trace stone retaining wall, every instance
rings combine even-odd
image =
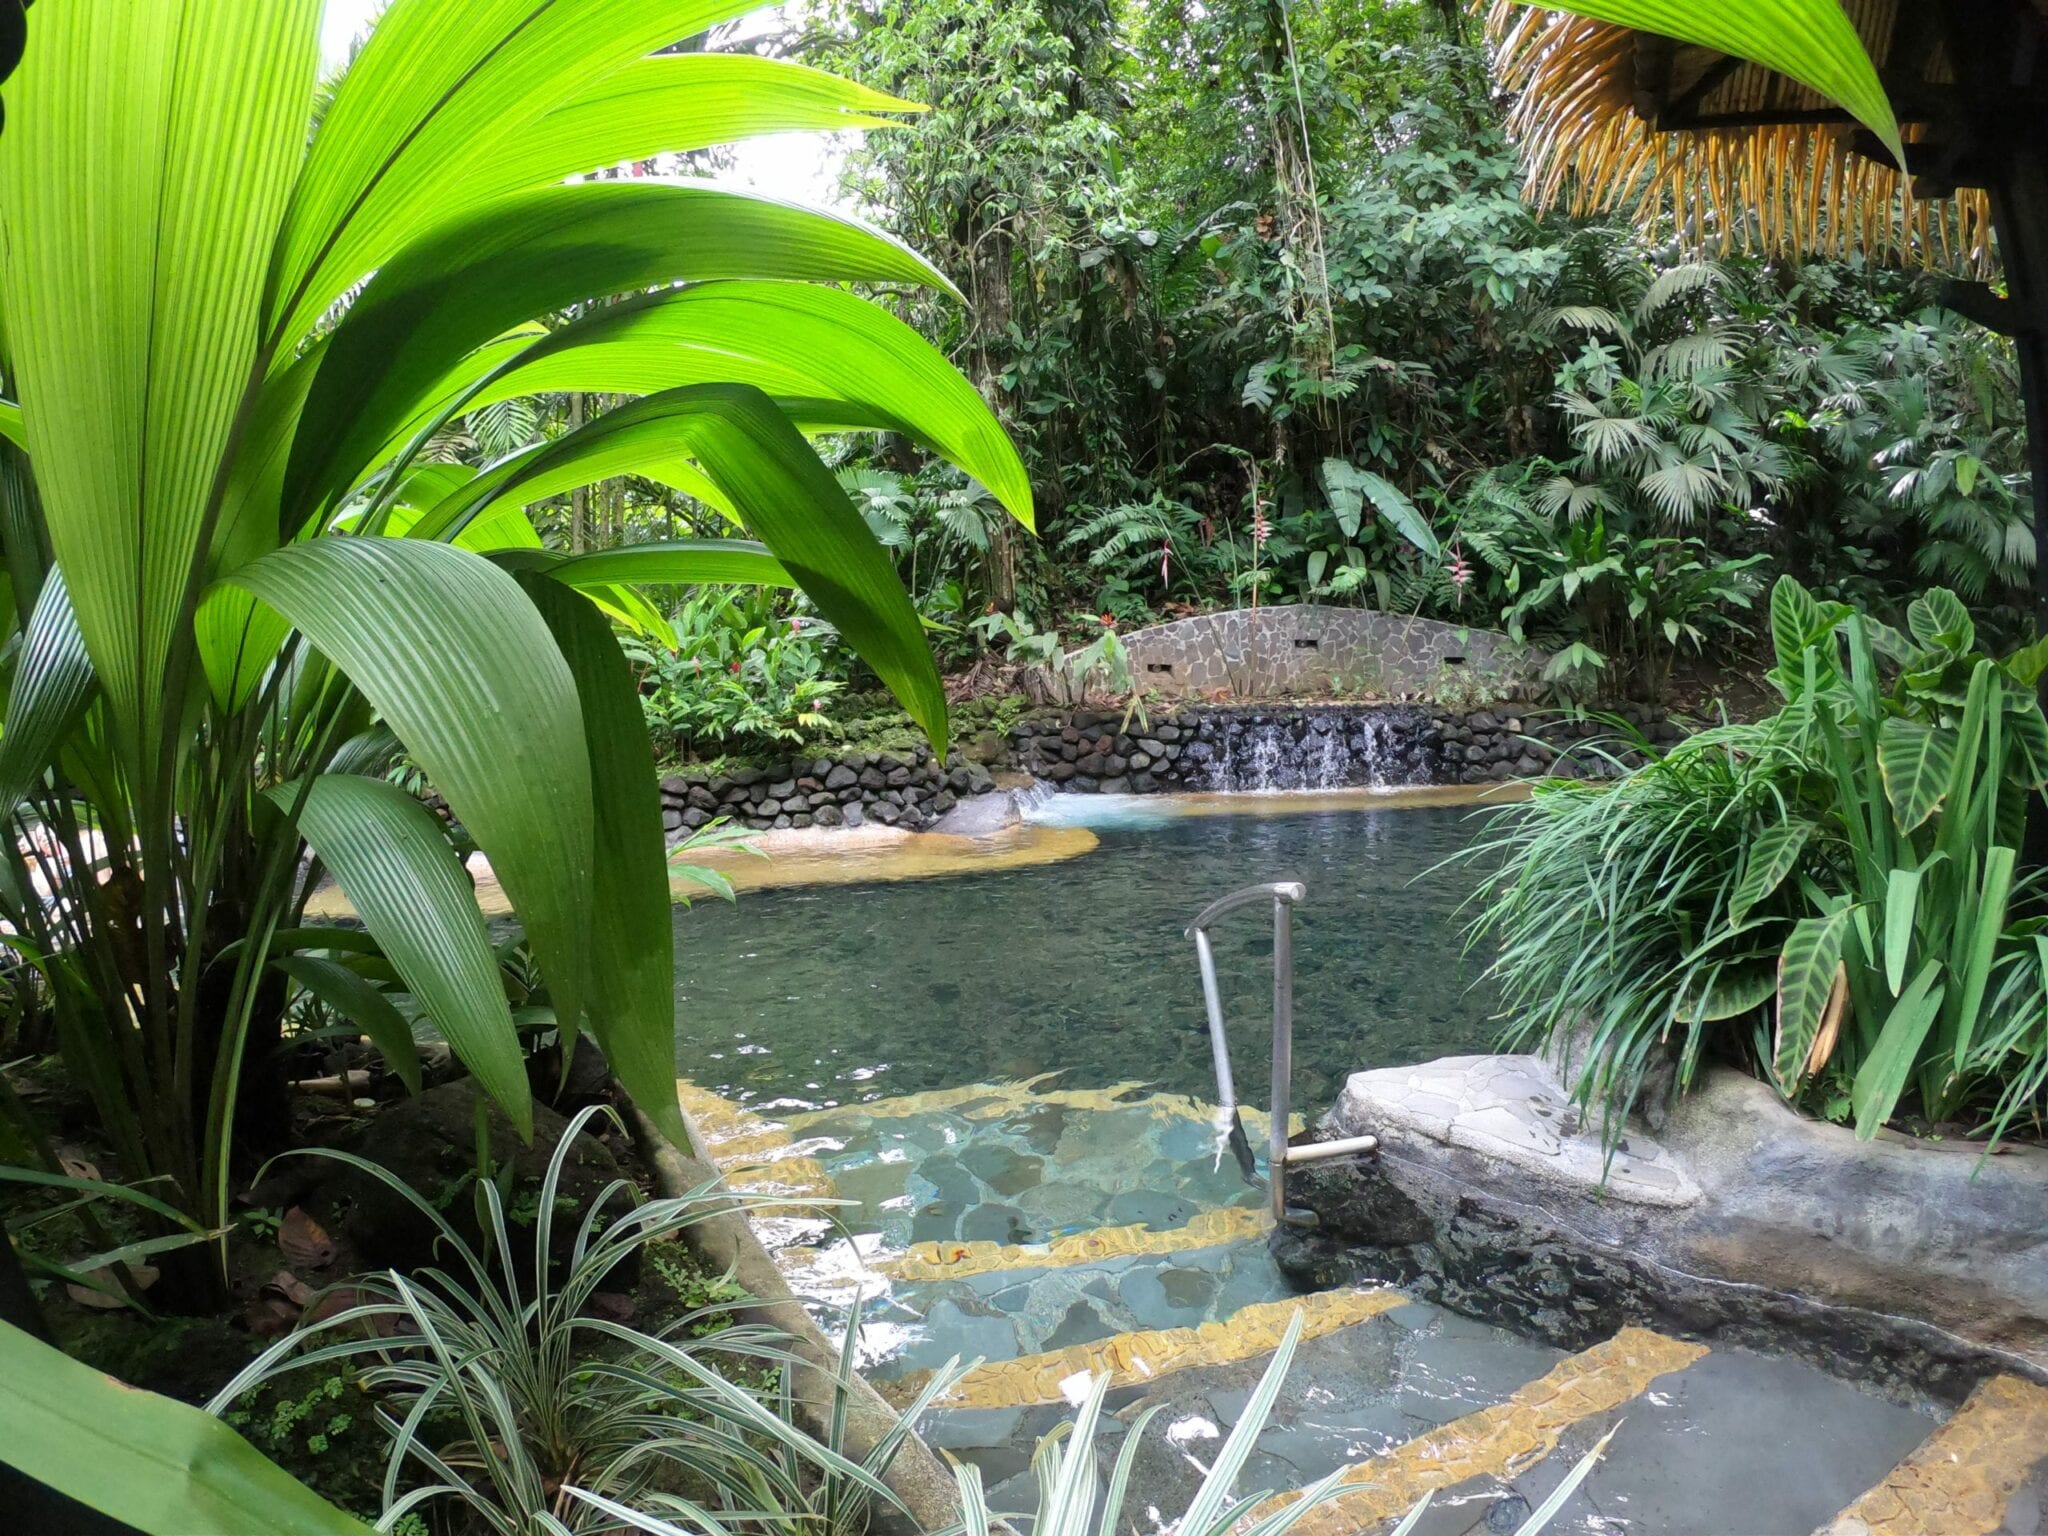
[[[989,769],[956,751],[946,764],[937,763],[928,747],[904,753],[869,756],[858,752],[788,760],[714,773],[708,769],[693,769],[661,779],[664,827],[673,838],[722,817],[756,830],[863,825],[869,822],[921,831],[966,797],[988,793],[995,788]]]
[[[1013,726],[1008,741],[1013,764],[1065,793],[1137,793],[1486,783],[1548,775],[1599,777],[1613,771],[1610,754],[1627,763],[1635,754],[1618,750],[1616,728],[1608,723],[1519,715],[1509,706],[1458,712],[1410,705],[1370,706],[1322,705],[1283,709],[1264,707],[1183,709],[1126,720],[1122,712],[1081,710],[1036,717]],[[1624,715],[1655,744],[1681,740],[1684,731],[1648,708],[1630,707]]]
[[[874,755],[851,752],[785,759],[751,767],[689,769],[661,780],[665,829],[673,839],[721,817],[756,830],[863,825],[867,822],[924,831],[961,801],[996,789],[990,766],[1025,772],[1063,792],[1133,794],[1488,783],[1548,775],[1599,777],[1611,772],[1617,734],[1611,724],[1515,714],[1511,705],[1462,712],[1414,705],[1184,708],[1127,720],[1121,712],[1080,709],[1038,715],[1016,724],[1005,739],[988,733],[940,765],[927,747]],[[1684,731],[1650,709],[1632,706],[1622,713],[1654,743],[1676,742]]]

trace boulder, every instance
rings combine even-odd
[[[1792,1347],[1839,1373],[1958,1400],[1986,1370],[2015,1370],[2048,1379],[2048,1148],[2018,1146],[1986,1160],[1977,1145],[1912,1140],[1889,1133],[1862,1143],[1846,1128],[1802,1117],[1765,1084],[1728,1068],[1710,1068],[1656,1134],[1631,1121],[1608,1154],[1597,1119],[1585,1125],[1548,1060],[1535,1056],[1479,1056],[1354,1074],[1318,1131],[1325,1136],[1377,1135],[1381,1147],[1366,1157],[1306,1166],[1290,1179],[1290,1201],[1318,1214],[1319,1231],[1285,1235],[1279,1257],[1297,1279],[1401,1278],[1461,1309],[1579,1349],[1629,1320],[1727,1340]]]

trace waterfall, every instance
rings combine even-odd
[[[1056,792],[1053,786],[1045,780],[1034,777],[1028,786],[1010,791],[1011,802],[1020,819],[1028,821],[1034,819],[1034,813],[1042,811],[1056,800]]]
[[[1373,787],[1428,782],[1429,772],[1421,738],[1430,721],[1426,711],[1377,708],[1373,709],[1216,714],[1205,719],[1197,739],[1207,747],[1203,787],[1214,791],[1247,792]]]

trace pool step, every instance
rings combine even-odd
[[[1345,1491],[1307,1514],[1293,1529],[1295,1536],[1355,1536],[1400,1518],[1420,1500],[1479,1478],[1502,1479],[1550,1456],[1571,1428],[1637,1399],[1659,1378],[1684,1369],[1708,1354],[1705,1346],[1675,1340],[1644,1329],[1627,1326],[1610,1339],[1567,1358],[1508,1398],[1413,1439],[1387,1453],[1355,1464],[1339,1480]],[[1256,1522],[1301,1498],[1299,1490],[1272,1498],[1252,1513]]]
[[[1024,1408],[1076,1401],[1093,1375],[1109,1374],[1113,1387],[1140,1386],[1181,1370],[1240,1362],[1271,1355],[1297,1311],[1303,1316],[1303,1338],[1318,1338],[1405,1304],[1406,1297],[1387,1288],[1330,1292],[1247,1305],[1228,1317],[1192,1326],[1123,1333],[1042,1353],[983,1363],[973,1368],[938,1400],[944,1409]],[[930,1380],[930,1370],[917,1370],[882,1384],[883,1394],[907,1403]]]
[[[2007,1374],[1984,1381],[1954,1416],[1816,1536],[1991,1536],[2003,1530],[2041,1530],[2044,1500],[2048,1500],[2048,1387]]]
[[[1004,1245],[984,1241],[920,1243],[876,1266],[879,1271],[898,1279],[927,1282],[965,1279],[993,1273],[1094,1264],[1111,1259],[1172,1254],[1260,1237],[1271,1231],[1272,1219],[1266,1209],[1239,1206],[1202,1211],[1180,1226],[1158,1229],[1141,1224],[1093,1229],[1063,1236],[1042,1244]]]
[[[1090,1264],[1113,1258],[1186,1251],[1264,1235],[1258,1199],[1222,1153],[1215,1108],[1184,1096],[1152,1094],[1136,1083],[1101,1089],[1060,1089],[1047,1075],[1017,1083],[939,1090],[861,1104],[799,1111],[777,1121],[686,1081],[678,1084],[679,1099],[706,1154],[741,1191],[801,1200],[839,1198],[849,1203],[808,1225],[784,1213],[776,1229],[787,1245],[780,1256],[793,1275],[849,1268],[845,1254],[821,1264],[835,1227],[860,1235],[857,1267],[872,1278],[914,1285],[1007,1270]],[[1262,1117],[1249,1114],[1249,1133],[1264,1136]]]

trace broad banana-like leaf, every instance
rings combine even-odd
[[[557,582],[581,590],[618,584],[648,585],[726,583],[794,588],[796,582],[764,545],[747,539],[665,541],[629,546],[566,558],[547,567],[547,574]]]
[[[1839,0],[1523,0],[1529,3],[1696,44],[1761,64],[1807,86],[1842,107],[1876,134],[1901,167],[1905,161],[1897,119],[1867,50]]]
[[[382,17],[336,94],[314,141],[281,231],[265,319],[273,336],[296,341],[350,286],[391,259],[407,239],[448,210],[450,197],[540,130],[540,121],[646,55],[752,9],[757,0],[397,0]]]
[[[592,823],[588,757],[575,683],[550,634],[516,580],[480,556],[442,544],[407,539],[325,538],[277,550],[228,578],[278,611],[345,674],[388,722],[489,858],[534,945],[567,1028],[579,1021],[589,934]]]
[[[194,617],[197,648],[216,706],[225,711],[239,709],[254,694],[284,639],[289,627],[248,593],[219,584],[217,578],[261,556],[277,545],[277,508],[293,433],[327,343],[322,337],[288,366],[271,373],[261,386],[254,411],[232,461],[208,568],[215,581]]]
[[[270,1461],[219,1420],[183,1402],[136,1389],[93,1370],[9,1324],[0,1323],[0,1438],[12,1467],[147,1536],[368,1536],[371,1529],[335,1508]]]
[[[595,848],[589,1028],[626,1092],[678,1147],[690,1146],[676,1094],[674,936],[659,793],[645,720],[633,677],[609,624],[585,597],[535,572],[526,579],[527,590],[574,675],[582,702],[594,797]]]
[[[743,385],[700,385],[665,392],[626,405],[537,451],[500,479],[487,473],[459,494],[476,494],[467,511],[474,516],[496,499],[524,496],[535,483],[556,486],[577,465],[601,466],[597,474],[620,473],[640,453],[673,453],[681,443],[730,497],[748,527],[757,534],[826,618],[886,684],[943,755],[947,730],[944,692],[915,610],[897,578],[893,564],[847,496],[796,429],[763,393]]]
[[[95,678],[60,569],[49,572],[26,627],[12,685],[6,700],[4,734],[0,734],[0,815],[9,814],[40,781],[59,744],[84,715],[93,698]]]
[[[1793,925],[1780,955],[1776,1034],[1773,1049],[1773,1071],[1781,1088],[1789,1093],[1800,1083],[1841,969],[1849,910],[1845,908],[1822,916],[1802,919]]]
[[[1921,887],[1926,873],[1924,865],[1911,868],[1894,868],[1888,874],[1883,926],[1883,962],[1887,988],[1895,998],[1902,991],[1913,946]]]
[[[6,134],[0,136],[0,305],[52,548],[67,577],[82,633],[123,741],[155,741],[159,722],[183,705],[165,688],[219,466],[258,366],[258,324],[269,241],[301,160],[317,59],[319,0],[215,0],[208,4],[127,3],[43,6],[19,72],[8,82]]]
[[[1360,469],[1342,459],[1333,458],[1324,460],[1320,475],[1332,507],[1346,533],[1355,536],[1366,502],[1414,546],[1433,559],[1441,554],[1441,544],[1423,515],[1400,489],[1378,474]]]
[[[807,66],[754,55],[698,52],[645,58],[603,79],[580,96],[549,113],[538,125],[477,168],[474,185],[461,189],[464,202],[558,182],[570,175],[770,134],[797,131],[843,131],[892,126],[897,119],[876,114],[921,113],[925,108]]]
[[[1928,959],[1893,1006],[1869,1055],[1862,1061],[1850,1090],[1857,1138],[1866,1140],[1875,1136],[1893,1112],[1911,1074],[1923,1041],[1938,1015],[1944,995],[1941,960]]]
[[[1748,849],[1742,876],[1730,896],[1727,910],[1731,923],[1740,923],[1752,908],[1775,892],[1790,874],[1816,828],[1813,822],[1793,820],[1774,824],[1758,834]]]
[[[421,1090],[421,1073],[418,1048],[410,1024],[387,995],[362,975],[335,962],[312,955],[292,954],[273,958],[271,964],[363,1031],[412,1094]]]
[[[1975,1036],[1980,1009],[2000,943],[2004,938],[2017,858],[2014,848],[1995,844],[1984,852],[1982,873],[1971,909],[1958,915],[1950,964],[1949,986],[1955,990],[1956,1004],[1952,1011],[1954,1042],[1952,1068],[1960,1073],[1968,1059]]]
[[[532,1135],[531,1097],[518,1037],[472,885],[430,811],[392,784],[362,776],[331,774],[318,776],[307,789],[299,826],[418,1004],[525,1140]],[[272,802],[287,810],[298,801],[301,786],[290,782],[269,791]],[[303,959],[275,961],[289,970]],[[416,1087],[417,1061],[407,1084]]]
[[[466,522],[447,542],[481,554],[518,549],[541,550],[543,542],[523,507],[515,503],[498,503],[479,516]],[[386,537],[408,537],[421,523],[424,504],[401,503],[390,509],[382,530]]]
[[[977,479],[1027,527],[1032,523],[1030,482],[1015,447],[977,390],[912,327],[847,290],[784,283],[735,281],[699,284],[598,309],[536,343],[482,386],[468,408],[515,396],[576,390],[651,394],[694,383],[734,382],[754,385],[770,395],[822,402],[830,399],[889,412],[893,426]]]
[[[285,478],[283,529],[287,535],[344,493],[395,429],[461,357],[522,321],[606,294],[678,281],[749,277],[785,280],[898,282],[946,286],[942,275],[898,242],[855,221],[708,185],[610,181],[558,186],[506,197],[444,224],[405,248],[377,273],[332,334],[303,411]]]

